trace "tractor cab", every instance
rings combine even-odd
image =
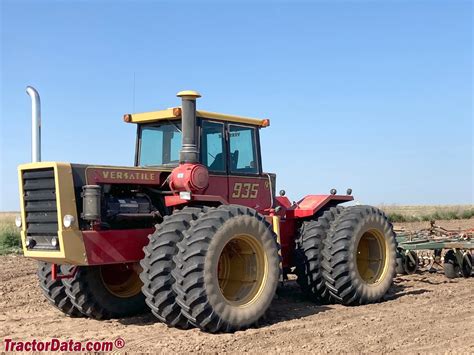
[[[188,192],[206,195],[217,196],[227,202],[243,204],[261,210],[271,207],[275,183],[275,175],[264,173],[262,167],[259,132],[260,128],[268,127],[271,122],[267,119],[259,119],[205,111],[192,109],[184,112],[190,111],[188,119],[183,112],[183,106],[158,111],[124,115],[124,122],[137,123],[137,135],[135,161],[135,166],[139,167],[166,170],[178,169],[179,165],[188,163],[200,165],[206,169],[209,176],[207,186]],[[193,91],[185,91],[177,95],[192,98],[191,103],[195,104],[195,99],[200,95]],[[191,158],[181,152],[186,148],[186,144],[191,145],[191,150],[195,150],[195,155],[191,154]],[[183,136],[183,118],[189,120],[189,131]],[[175,179],[179,175],[171,174]],[[185,106],[187,101],[183,100]]]
[[[199,149],[199,162],[207,167],[211,173],[244,174],[257,174],[262,173],[259,137],[259,129],[270,125],[269,119],[257,119],[233,115],[223,114],[205,111],[196,111],[197,145]],[[182,139],[181,107],[176,107],[159,111],[124,115],[124,121],[137,124],[137,135],[135,165],[142,167],[161,167],[170,168],[178,166]]]

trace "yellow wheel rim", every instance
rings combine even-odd
[[[387,259],[386,244],[384,236],[379,230],[372,229],[365,232],[359,241],[357,248],[357,267],[360,277],[368,284],[375,284],[379,282],[384,278],[387,267]]]
[[[103,284],[108,291],[116,297],[125,298],[133,297],[141,291],[142,283],[138,274],[131,264],[118,264],[116,265],[104,265],[100,267],[100,274]]]
[[[218,280],[220,289],[227,302],[235,306],[242,307],[246,306],[257,300],[265,285],[268,271],[267,258],[263,248],[262,244],[253,237],[249,235],[236,235],[229,240],[224,247],[220,255],[218,263]]]

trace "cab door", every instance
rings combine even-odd
[[[201,120],[200,149],[200,153],[201,157],[200,162],[208,168],[209,172],[209,185],[204,193],[207,195],[214,195],[223,197],[227,201],[229,197],[228,192],[227,159],[227,148],[225,130],[225,125],[224,123],[205,120]]]
[[[228,155],[227,159],[228,173],[228,179],[229,203],[243,205],[254,208],[260,212],[271,207],[273,203],[271,193],[271,182],[270,177],[262,172],[260,149],[258,130],[256,127],[230,123],[226,124],[227,132],[227,147]]]

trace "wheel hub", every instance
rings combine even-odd
[[[117,264],[115,265],[103,265],[100,269],[100,275],[105,288],[112,294],[121,298],[127,298],[135,296],[141,291],[142,283],[133,265],[129,264]]]
[[[251,236],[247,235],[238,235],[231,238],[224,247],[219,258],[218,267],[218,280],[221,292],[226,301],[236,306],[245,306],[251,304],[259,295],[264,286],[268,269],[266,257],[262,245]]]
[[[386,258],[386,250],[385,241],[380,231],[373,229],[363,234],[357,246],[357,267],[360,277],[368,284],[375,284],[384,278],[387,263]]]

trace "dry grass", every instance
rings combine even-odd
[[[379,207],[386,213],[392,222],[412,222],[436,220],[446,220],[469,219],[474,217],[474,205],[443,205],[421,206],[411,206],[389,205],[380,205]]]

